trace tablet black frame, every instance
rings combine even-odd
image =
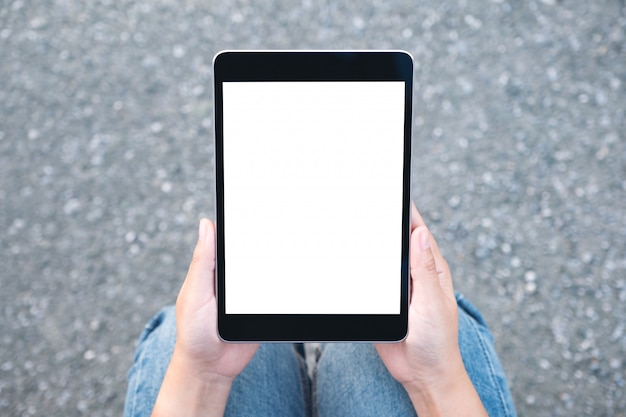
[[[337,341],[356,342],[395,342],[406,338],[408,325],[409,284],[410,192],[413,61],[411,56],[403,51],[226,51],[217,54],[213,60],[214,79],[215,170],[216,214],[217,225],[216,232],[216,290],[218,310],[218,334],[224,341],[239,342],[312,342],[333,342]],[[403,196],[402,233],[400,315],[295,314],[229,314],[225,313],[224,196],[222,82],[253,82],[257,81],[403,81],[405,85],[404,148],[403,165]]]

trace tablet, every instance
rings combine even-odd
[[[214,73],[216,229],[216,290],[218,309],[218,333],[223,340],[237,342],[266,341],[400,341],[406,336],[408,316],[412,94],[413,62],[409,53],[397,51],[228,51],[216,54],[213,64]]]

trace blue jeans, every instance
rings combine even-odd
[[[225,412],[225,416],[283,416],[288,417],[311,416],[416,416],[406,391],[389,373],[371,344],[357,344],[338,343],[321,345],[311,381],[306,370],[302,345],[282,344],[263,344],[249,364],[233,383]],[[464,365],[487,411],[490,416],[516,416],[515,409],[505,376],[494,349],[492,336],[478,310],[461,296],[457,296],[459,311],[459,342]],[[128,374],[128,387],[124,412],[125,417],[150,416],[154,404],[172,354],[176,335],[174,307],[166,307],[153,318],[141,335],[133,364]]]

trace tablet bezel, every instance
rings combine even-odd
[[[214,87],[215,165],[216,221],[216,291],[218,311],[218,334],[223,340],[233,342],[356,342],[395,342],[405,338],[408,326],[409,282],[410,193],[413,62],[411,55],[403,51],[224,51],[217,54],[213,61]],[[371,315],[339,314],[226,314],[225,304],[224,207],[224,194],[222,82],[260,82],[264,81],[403,81],[405,85],[404,148],[403,163],[402,252],[400,258],[400,314]]]

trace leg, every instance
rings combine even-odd
[[[176,335],[176,329],[174,317],[174,306],[165,308],[157,313],[146,326],[140,337],[133,364],[128,373],[128,385],[124,408],[124,417],[149,417],[151,413],[162,382],[173,352]]]
[[[319,416],[341,415],[346,416],[415,416],[415,412],[409,398],[404,389],[389,373],[372,345],[364,344],[330,344],[325,346],[317,365],[313,401]],[[515,410],[504,372],[500,364],[493,345],[493,338],[477,310],[461,296],[456,296],[459,309],[459,342],[462,358],[467,371],[490,417],[501,416],[516,416]]]
[[[293,344],[262,344],[255,356],[245,369],[234,381],[226,407],[225,416],[249,417],[269,416],[302,417],[309,415],[310,399],[310,382],[306,373],[304,358],[297,353]]]
[[[308,416],[309,388],[303,359],[291,344],[268,344],[260,347],[256,355],[240,375],[234,381],[228,401],[225,416]],[[125,417],[150,416],[173,351],[176,336],[175,311],[173,307],[167,307],[158,313],[151,321],[141,335],[133,364],[128,374],[128,386],[124,412]]]
[[[316,411],[315,415],[322,417],[329,416],[355,417],[382,416],[415,416],[411,402],[404,388],[389,373],[372,344],[331,344],[323,345],[323,350],[315,370],[313,402]]]
[[[459,307],[459,342],[462,358],[466,369],[474,385],[489,416],[515,416],[516,412],[503,369],[495,351],[493,337],[487,327],[483,318],[475,307],[460,295],[457,295],[457,303]]]

